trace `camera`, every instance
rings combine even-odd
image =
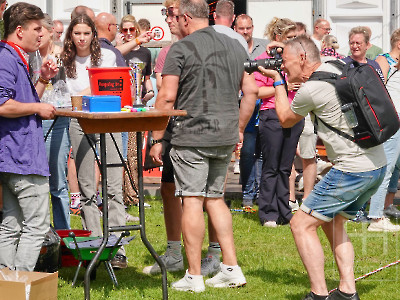
[[[251,60],[244,63],[245,71],[250,74],[256,71],[258,71],[258,67],[261,66],[265,68],[266,69],[275,69],[280,72],[281,70],[281,66],[283,61],[280,53],[276,52],[278,48],[271,48],[270,51],[271,58],[256,60],[251,61]]]

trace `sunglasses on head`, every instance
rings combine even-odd
[[[135,27],[132,27],[128,28],[122,28],[122,32],[125,33],[131,32],[135,32],[136,28]]]

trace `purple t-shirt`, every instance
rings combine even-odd
[[[0,172],[4,172],[24,175],[33,174],[48,176],[50,175],[49,171],[41,122],[41,118],[37,114],[15,118],[10,118],[0,117]],[[25,103],[31,103],[40,102],[36,90],[31,81],[27,70],[21,59],[13,48],[0,41],[0,106],[10,99]]]

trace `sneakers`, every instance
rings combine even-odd
[[[206,257],[201,260],[201,275],[206,276],[213,275],[219,272],[220,270],[220,261],[219,257],[213,256],[209,255],[211,256]]]
[[[389,205],[383,212],[386,217],[392,217],[398,219],[400,219],[400,212],[397,208],[397,207],[392,204],[393,205]]]
[[[167,271],[172,272],[174,272],[184,270],[183,257],[181,256],[178,258],[168,255],[161,255],[160,258],[162,260],[166,267]],[[144,275],[145,274],[152,274],[150,275],[161,273],[161,270],[157,262],[154,265],[145,267],[143,270]]]
[[[233,287],[239,287],[243,286],[247,283],[245,278],[239,266],[232,267],[224,265],[223,263],[220,263],[220,272],[212,278],[205,280],[205,284],[209,286],[218,288]]]
[[[293,201],[289,200],[289,205],[293,213],[297,211],[299,209],[299,205],[297,200]]]
[[[265,222],[264,222],[263,226],[265,227],[269,227],[273,228],[277,227],[277,225],[276,221],[267,221]]]
[[[136,217],[131,215],[127,212],[125,212],[125,216],[126,222],[138,222],[140,220],[139,217]]]
[[[395,232],[400,231],[400,225],[398,225],[392,224],[388,218],[384,217],[384,218],[372,221],[367,230],[373,232]]]
[[[304,300],[311,300],[316,299],[316,294],[315,294],[312,292],[308,293],[303,299]],[[327,297],[324,299],[328,300],[330,299],[329,296],[325,296]]]
[[[337,289],[338,290],[336,290],[330,294],[328,299],[333,300],[360,300],[358,293],[356,292],[353,294],[349,296],[344,295],[341,291]]]
[[[70,207],[70,213],[71,215],[80,216],[81,212],[81,206],[79,203],[78,207]]]
[[[122,269],[127,268],[128,264],[127,265],[127,260],[126,256],[120,254],[116,254],[112,260],[110,262],[112,267],[116,269]]]
[[[205,287],[202,275],[192,275],[188,273],[188,270],[186,270],[186,273],[184,277],[178,281],[172,283],[171,286],[174,289],[180,291],[190,291],[195,292],[197,293],[205,291]]]

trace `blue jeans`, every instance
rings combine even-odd
[[[387,193],[396,193],[398,189],[398,184],[400,172],[399,167],[400,169],[400,156],[395,168],[392,174],[392,176],[389,182]]]
[[[386,166],[379,169],[365,172],[346,172],[333,168],[315,185],[311,193],[304,201],[300,208],[306,213],[326,222],[330,222],[338,213],[349,219],[353,219],[358,211],[369,199],[376,191],[380,185],[385,175]]]
[[[392,174],[399,159],[400,153],[400,130],[384,143],[383,146],[387,161],[387,167],[386,171],[385,176],[382,183],[379,187],[375,194],[371,198],[370,205],[368,217],[376,219],[377,218],[382,218],[383,214],[385,199]]]
[[[69,201],[67,175],[67,166],[69,150],[70,150],[69,127],[70,119],[66,117],[59,117],[56,122],[46,141],[46,149],[49,162],[49,167],[51,176],[49,177],[49,181],[52,205],[54,229],[70,229]],[[44,135],[46,135],[50,127],[54,121],[52,120],[43,120],[42,124]]]
[[[37,261],[45,236],[49,229],[50,224],[49,203],[49,185],[47,177],[36,175],[24,175],[8,173],[0,173],[0,179],[3,185],[3,220],[0,226],[0,266],[4,266],[19,271],[33,271]]]
[[[243,144],[240,155],[240,178],[242,186],[243,200],[243,206],[250,205],[257,199],[259,191],[259,187],[260,183],[262,166],[262,158],[260,152],[260,148],[258,136],[258,126],[254,132],[245,132],[244,137]]]

